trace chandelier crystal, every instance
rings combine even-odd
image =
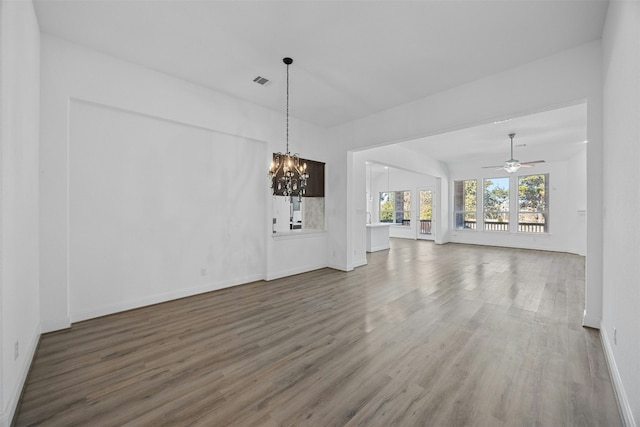
[[[289,150],[289,66],[294,61],[287,57],[282,59],[286,66],[286,151],[284,154],[280,152],[275,153],[269,170],[268,176],[271,182],[271,188],[274,195],[282,195],[290,197],[297,196],[300,198],[305,194],[307,183],[309,176],[306,163],[301,163],[298,153],[291,154]]]

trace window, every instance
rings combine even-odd
[[[456,229],[476,229],[476,214],[477,200],[476,196],[477,182],[476,180],[465,180],[461,181],[454,181],[454,213],[455,217],[454,222]]]
[[[476,183],[482,183],[482,224],[479,228],[488,231],[499,231],[529,233],[549,233],[549,174],[534,174],[530,175],[488,178],[481,181],[471,180],[453,181],[454,221],[453,228],[458,229],[476,229],[476,207],[478,201],[476,197]],[[510,210],[517,214],[517,227],[516,218],[512,215],[512,227],[510,227]]]
[[[411,211],[411,202],[410,204],[411,195],[411,191],[395,191],[393,192],[380,192],[380,195],[379,199],[380,203],[379,218],[380,222],[394,223],[408,226],[410,225]]]
[[[530,175],[518,177],[518,201],[519,205],[518,218],[518,231],[530,233],[543,233],[548,232],[548,174],[542,174],[540,175]]]
[[[503,177],[497,178],[484,179],[484,230],[493,231],[509,231],[509,177]]]
[[[393,222],[394,214],[393,192],[380,192],[380,201],[379,218],[380,222]]]

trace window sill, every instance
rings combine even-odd
[[[552,234],[548,232],[542,233],[525,232],[517,231],[513,231],[513,232],[505,230],[501,231],[502,230],[488,230],[466,229],[451,229],[451,232],[456,233],[456,232],[471,233],[486,233],[495,234],[514,235],[519,236],[542,237],[547,238],[552,237]]]

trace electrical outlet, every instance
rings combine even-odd
[[[17,341],[15,342],[14,351],[14,360],[18,359],[19,355],[19,341]]]
[[[613,331],[613,337],[614,345],[617,345],[617,330],[614,326]]]

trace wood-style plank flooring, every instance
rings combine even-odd
[[[42,336],[15,425],[85,426],[254,426],[617,426],[621,424],[598,332],[580,326],[584,303],[584,258],[568,254],[453,244],[439,246],[428,241],[392,240],[392,250],[367,255],[369,264],[348,273],[325,269],[269,282],[258,282],[74,324],[69,330]]]

